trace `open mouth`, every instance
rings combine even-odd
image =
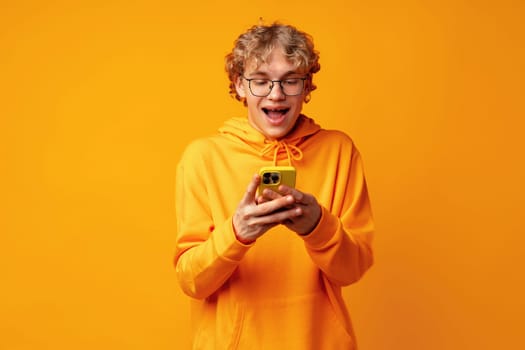
[[[269,117],[272,119],[276,119],[281,117],[285,115],[289,110],[289,108],[282,108],[276,109],[262,108],[263,112]]]

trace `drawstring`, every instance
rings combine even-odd
[[[274,165],[277,165],[277,156],[280,149],[283,148],[286,153],[289,165],[292,166],[292,159],[297,161],[303,159],[303,153],[300,148],[293,145],[285,143],[287,142],[274,140],[275,141],[264,141],[268,144],[261,150],[261,156],[265,156],[273,150],[273,161]]]

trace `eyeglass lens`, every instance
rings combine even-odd
[[[290,96],[300,95],[303,91],[304,83],[304,79],[300,78],[292,78],[294,79],[289,79],[274,81],[267,79],[249,79],[249,87],[252,94],[259,97],[263,97],[267,96],[271,93],[272,89],[276,83],[279,84],[282,91],[285,95]]]

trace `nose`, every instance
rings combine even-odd
[[[272,86],[271,89],[269,96],[268,94],[268,99],[273,100],[282,100],[286,98],[286,96],[283,92],[282,86],[280,82],[279,81],[275,81]]]

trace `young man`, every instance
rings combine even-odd
[[[360,154],[348,136],[342,132],[323,129],[311,119],[301,114],[302,106],[315,88],[312,78],[319,69],[318,56],[310,36],[289,25],[254,26],[238,38],[232,51],[226,58],[226,67],[230,80],[230,92],[247,107],[247,118],[233,118],[224,123],[217,135],[195,141],[188,146],[180,161],[177,174],[176,201],[178,232],[175,261],[177,275],[183,291],[192,298],[192,317],[194,328],[194,349],[356,349],[356,344],[349,316],[340,289],[359,280],[373,262],[371,246],[373,223]],[[267,189],[261,193],[256,192],[261,180],[260,175],[249,176],[258,173],[259,168],[270,165],[290,165],[296,169],[297,176],[295,188],[281,185],[277,192]]]

